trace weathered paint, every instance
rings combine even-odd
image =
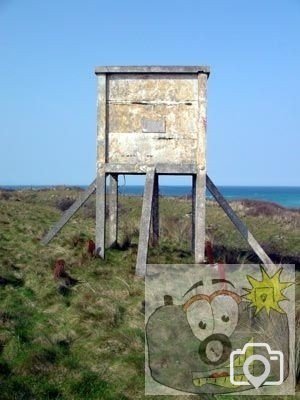
[[[206,200],[206,113],[207,95],[206,91],[207,87],[207,74],[198,74],[198,126],[196,163],[198,170],[196,175],[193,179],[193,215],[194,219],[193,226],[194,255],[195,259],[195,263],[202,263],[205,259],[205,238]]]
[[[97,110],[97,164],[96,171],[97,175],[96,180],[96,236],[95,240],[96,244],[96,252],[101,258],[105,258],[105,240],[106,218],[106,178],[105,167],[106,160],[107,138],[106,134],[107,128],[107,108],[106,104],[107,84],[106,74],[102,74],[98,76]]]
[[[205,155],[206,131],[206,87],[209,70],[205,67],[173,67],[97,67],[98,83],[97,174],[97,193],[96,242],[100,256],[104,257],[105,229],[105,197],[105,175],[111,173],[117,178],[118,173],[147,173],[145,195],[142,214],[137,262],[137,274],[142,276],[145,272],[150,223],[152,219],[152,235],[153,243],[157,243],[159,235],[158,194],[157,174],[190,174],[194,176],[193,205],[193,246],[195,253],[195,262],[200,264],[204,259],[205,227],[205,187],[206,165]],[[116,240],[117,230],[117,195],[114,187],[114,193],[110,200],[109,229],[108,246]]]
[[[155,174],[154,179],[153,197],[152,204],[152,236],[151,238],[152,246],[157,246],[159,241],[159,181],[158,176],[159,175]]]
[[[198,74],[154,74],[139,74],[135,75],[131,74],[114,74],[112,75],[108,75],[108,101],[111,102],[162,102],[171,103],[196,101],[198,97],[198,89],[197,80]]]
[[[194,251],[195,263],[200,263],[204,262],[205,256],[205,218],[206,204],[205,200],[206,190],[206,172],[199,168],[198,172],[193,178],[193,214],[194,218],[193,229],[194,237],[193,235],[194,245]]]
[[[106,83],[107,85],[106,75],[98,75],[98,82],[97,105],[97,162],[98,166],[106,162],[106,141],[107,119],[106,94]]]
[[[104,167],[100,166],[97,170],[96,187],[96,252],[101,258],[105,258],[105,246],[106,212],[106,176]]]
[[[108,220],[109,218],[108,230],[107,247],[111,247],[116,245],[118,240],[118,174],[110,174],[108,198]]]
[[[209,76],[210,72],[210,68],[207,66],[177,66],[171,65],[173,66],[104,66],[96,67],[95,71],[96,75],[103,73],[110,74],[121,73],[125,73],[129,74],[134,73],[145,73],[149,74],[164,73],[176,73],[180,74],[195,73],[204,73]]]
[[[197,163],[200,168],[204,173],[206,170],[206,141],[207,119],[207,74],[199,74],[198,77],[198,137],[198,150]]]
[[[107,107],[108,113],[106,158],[108,163],[134,163],[148,165],[153,165],[157,163],[163,163],[185,164],[196,163],[198,156],[201,152],[198,148],[199,124],[199,86],[197,74],[178,75],[174,74],[147,74],[134,75],[130,74],[114,74],[107,77]]]
[[[141,277],[145,277],[148,252],[148,248],[150,232],[152,210],[153,204],[153,198],[155,179],[155,168],[149,168],[147,172],[146,177],[141,218],[140,223],[139,238],[137,258],[136,269],[136,275]]]
[[[197,169],[195,164],[184,164],[178,165],[180,164],[164,163],[157,163],[156,166],[156,173],[160,175],[192,175],[197,173]],[[105,169],[106,173],[129,174],[133,175],[140,174],[145,174],[147,170],[147,166],[138,164],[132,164],[128,163],[110,163],[105,165]]]
[[[145,122],[145,120],[152,121],[160,121],[160,124],[164,126],[163,132],[167,135],[178,134],[184,135],[188,138],[196,138],[198,135],[198,124],[197,126],[198,112],[197,103],[190,103],[193,105],[178,104],[174,105],[156,104],[151,105],[147,104],[122,104],[109,104],[108,136],[112,133],[116,133],[120,134],[125,133],[142,133]],[[152,133],[157,133],[157,131],[153,129]]]
[[[153,133],[142,133],[138,134],[132,133],[121,134],[115,133],[110,135],[108,141],[109,152],[108,161],[112,163],[128,163],[144,165],[154,165],[158,163],[191,164],[195,163],[195,158],[197,154],[197,139],[190,139],[180,135],[169,135]]]

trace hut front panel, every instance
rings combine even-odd
[[[198,84],[197,75],[139,75],[125,74],[117,75],[108,76],[107,99],[107,147],[106,162],[113,163],[134,163],[143,164],[166,163],[195,163],[197,151],[198,123]]]

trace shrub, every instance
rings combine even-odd
[[[64,197],[66,198],[62,198],[56,201],[55,205],[59,210],[64,212],[65,211],[70,208],[75,201],[75,200],[69,197]]]
[[[241,201],[242,206],[243,206],[247,209],[246,214],[250,216],[257,216],[261,215],[268,216],[272,216],[281,215],[286,209],[282,206],[278,204],[270,202],[244,199],[246,200]]]
[[[96,217],[96,208],[95,201],[88,201],[83,207],[83,214],[85,218],[90,218],[95,219]]]
[[[11,191],[0,191],[0,200],[10,200],[13,195],[13,192]]]

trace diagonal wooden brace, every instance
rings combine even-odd
[[[64,226],[79,209],[88,199],[94,192],[96,188],[96,180],[94,180],[86,190],[82,193],[79,196],[69,209],[64,212],[60,219],[49,231],[41,240],[41,243],[45,245],[49,243],[59,232]]]
[[[248,243],[253,250],[262,262],[266,265],[274,263],[272,261],[254,237],[245,224],[244,224],[233,210],[229,204],[219,191],[210,178],[206,174],[206,185],[208,189],[213,196],[235,226],[240,233]]]

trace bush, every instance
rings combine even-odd
[[[12,191],[8,191],[4,190],[6,191],[0,191],[0,200],[10,200],[13,195],[13,192]]]
[[[263,201],[249,200],[246,199],[241,201],[241,204],[247,209],[246,214],[250,216],[257,216],[261,215],[268,216],[272,216],[281,215],[286,209],[282,206],[278,204],[270,202]]]
[[[83,214],[85,218],[90,218],[95,219],[96,217],[96,209],[95,200],[93,201],[88,201],[85,205],[84,203],[83,210]]]
[[[69,197],[65,197],[65,198],[58,199],[55,204],[56,208],[60,209],[59,210],[64,212],[65,211],[70,208],[75,201],[75,200]]]

